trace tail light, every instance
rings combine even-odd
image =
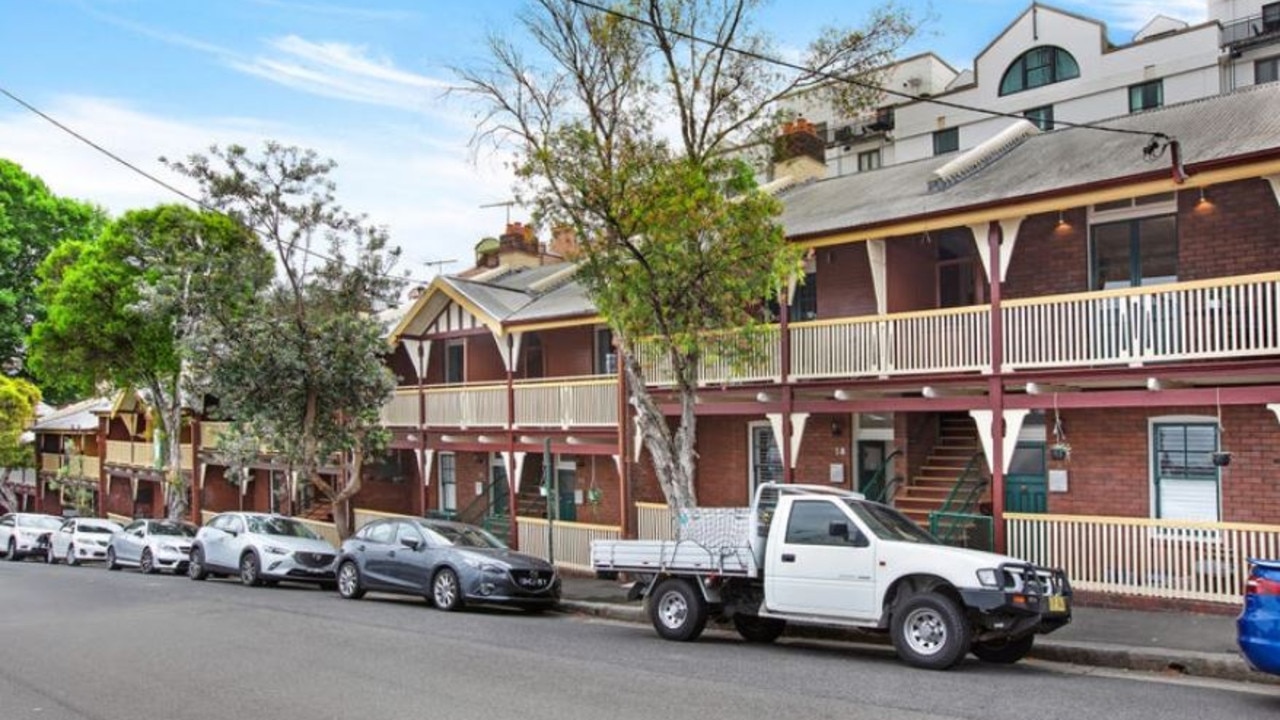
[[[1254,569],[1251,573],[1245,585],[1245,596],[1257,595],[1264,596],[1280,596],[1280,580],[1266,578],[1262,577],[1258,570]]]

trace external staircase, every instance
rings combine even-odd
[[[988,479],[990,475],[981,452],[981,447],[974,422],[968,415],[941,415],[938,439],[924,465],[906,481],[893,498],[893,505],[901,512],[923,527],[929,527],[930,514],[942,510],[963,478],[976,475]]]

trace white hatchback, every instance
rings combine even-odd
[[[50,540],[50,549],[46,556],[46,561],[53,565],[61,561],[73,566],[85,561],[100,561],[105,559],[111,535],[121,530],[121,526],[113,521],[96,518],[70,518],[65,521],[60,528],[52,533]]]

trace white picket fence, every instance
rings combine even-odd
[[[1075,589],[1159,598],[1241,604],[1248,558],[1280,558],[1280,526],[1231,523],[1211,523],[1135,518],[1025,514],[1005,514],[1008,554],[1041,565],[1063,568]]]
[[[593,540],[615,540],[621,538],[621,527],[561,521],[554,522],[550,535],[551,545],[548,549],[548,523],[547,519],[517,516],[517,528],[520,551],[547,560],[553,559],[555,566],[587,573],[592,572],[590,545]]]

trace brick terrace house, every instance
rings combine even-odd
[[[111,401],[106,398],[94,398],[53,410],[40,418],[30,429],[33,434],[36,457],[38,500],[36,504],[42,511],[57,515],[75,506],[70,491],[61,486],[77,486],[92,493],[91,506],[97,508],[100,503],[99,497],[102,448],[98,436],[99,414],[110,407]],[[51,482],[59,488],[51,489]]]

